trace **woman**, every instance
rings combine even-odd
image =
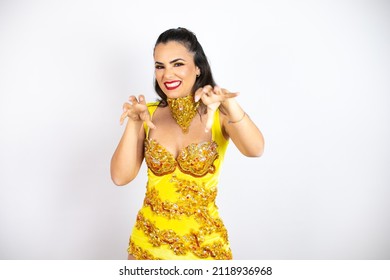
[[[261,132],[239,105],[235,98],[238,94],[216,86],[205,54],[195,35],[185,28],[169,29],[161,34],[157,40],[154,50],[155,70],[155,90],[162,99],[158,102],[147,104],[144,96],[130,96],[129,101],[123,105],[122,123],[128,118],[125,130],[111,161],[111,175],[115,185],[126,185],[137,176],[144,157],[148,168],[148,182],[143,206],[139,212],[130,238],[128,251],[130,259],[232,259],[226,228],[219,216],[215,202],[219,171],[230,138],[244,155],[252,157],[260,156],[263,152],[264,142]]]

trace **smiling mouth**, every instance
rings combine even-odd
[[[177,88],[181,85],[181,81],[173,81],[169,82],[165,82],[164,84],[166,88],[166,89],[171,90],[173,90]]]

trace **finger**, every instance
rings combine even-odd
[[[145,114],[149,115],[147,106],[145,97],[143,95],[139,95],[137,102],[139,102],[134,106],[135,112],[137,112],[138,114],[142,114],[147,113]]]
[[[146,101],[144,95],[139,95],[139,98],[138,99],[140,104],[142,104],[146,105]]]
[[[221,95],[218,96],[220,96],[220,100],[222,103],[228,99],[234,98],[238,96],[239,94],[239,92],[229,92],[229,91],[225,89],[221,89]]]
[[[120,117],[120,125],[122,125],[125,119],[128,115],[129,110],[130,106],[130,104],[128,103],[124,103],[122,107],[123,111]]]
[[[156,127],[151,120],[147,120],[146,122],[145,120],[146,125],[151,129],[155,129]]]
[[[204,104],[208,107],[212,104],[218,102],[220,98],[216,95],[212,94],[208,94],[204,93],[201,98],[203,104]]]
[[[214,93],[218,94],[219,95],[223,94],[222,90],[219,86],[215,86],[214,89]]]
[[[201,88],[200,88],[195,92],[194,101],[197,102],[201,99],[204,93],[203,90],[202,86]]]
[[[233,98],[238,96],[239,94],[239,92],[235,92],[235,93],[230,92],[226,94],[225,93],[225,98]]]
[[[239,95],[239,92],[231,92],[225,89],[220,89],[222,94],[226,96],[226,98],[230,98],[235,97]]]
[[[129,103],[132,105],[139,103],[138,102],[137,98],[133,95],[129,97]]]
[[[146,106],[146,111],[143,112],[142,117],[143,120],[149,128],[153,129],[157,128],[156,127],[153,123],[151,119],[151,117],[149,111],[148,112],[146,105],[145,108]]]
[[[123,112],[120,118],[120,125],[122,125],[124,121],[128,114],[128,111],[127,110]]]
[[[203,87],[203,91],[205,92],[209,92],[213,90],[213,87],[211,85],[207,85]]]
[[[213,93],[213,89],[211,85],[207,85],[203,87],[203,92],[208,96]]]
[[[208,85],[207,85],[204,87],[199,89],[199,99],[202,99],[202,102],[206,105],[207,105],[215,101],[216,100],[214,94],[214,90],[212,86]]]
[[[208,108],[208,114],[205,130],[206,133],[212,128],[214,117],[215,110],[214,110],[210,108]]]
[[[138,99],[139,101],[139,105],[137,106],[141,113],[142,112],[144,115],[144,121],[149,128],[151,129],[155,129],[156,127],[151,120],[151,117],[147,108],[146,101],[144,95],[139,95]]]
[[[129,109],[131,105],[128,103],[124,103],[122,107],[123,111],[125,111],[129,110]]]

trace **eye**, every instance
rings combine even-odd
[[[179,62],[178,62],[174,64],[175,67],[179,67],[185,65],[183,63]]]
[[[156,64],[158,65],[155,65],[155,69],[162,69],[165,67],[161,65]]]

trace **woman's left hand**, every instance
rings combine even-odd
[[[205,131],[207,132],[211,129],[213,122],[215,112],[219,107],[222,103],[228,99],[236,97],[240,93],[233,93],[221,88],[217,86],[213,87],[209,85],[198,89],[195,93],[195,102],[201,100],[207,107],[208,116]]]

